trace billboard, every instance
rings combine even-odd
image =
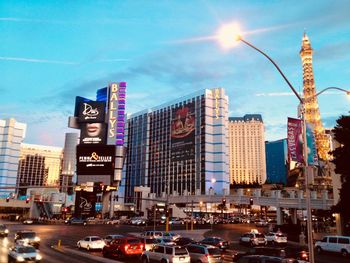
[[[179,107],[174,108],[172,112],[171,131],[171,157],[172,161],[176,161],[194,158],[195,152],[195,104],[196,103],[192,102]]]
[[[112,145],[123,146],[124,144],[125,111],[126,89],[126,82],[120,82],[118,83],[112,83],[109,85],[108,108],[108,123],[107,140],[107,144]]]
[[[80,134],[80,144],[105,144],[106,142],[106,123],[97,122],[95,123],[82,123],[80,126],[81,130],[80,128],[81,133]]]
[[[300,162],[298,163],[303,163],[303,159],[302,138],[302,123],[300,119],[288,118],[287,133],[288,150],[289,158],[293,161]]]
[[[82,218],[95,217],[96,209],[96,203],[97,199],[96,192],[81,191],[77,191],[76,194],[75,205],[75,209],[74,216],[78,218]]]
[[[84,175],[114,175],[115,151],[115,146],[111,145],[77,145],[77,176]]]
[[[312,124],[307,123],[306,126],[306,133],[308,152],[308,158],[307,156],[308,165],[318,165],[318,158],[315,139],[314,132],[314,130]]]
[[[88,102],[84,101],[86,102],[81,102],[79,103],[78,122],[83,123],[93,123],[104,122],[105,120],[105,103],[103,102],[90,101]]]

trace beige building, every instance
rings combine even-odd
[[[59,181],[62,168],[63,149],[59,147],[46,146],[30,144],[22,144],[21,146],[19,166],[18,173],[18,180],[17,182],[19,186],[52,186],[59,185]]]
[[[250,114],[243,117],[229,117],[229,159],[230,179],[230,183],[250,183],[257,182],[262,185],[266,180],[266,167],[265,144],[264,126],[261,115],[257,114]]]

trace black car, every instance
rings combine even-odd
[[[237,263],[246,263],[250,262],[263,263],[298,263],[298,260],[291,258],[284,258],[271,256],[259,255],[249,255],[245,256],[242,256],[242,257],[238,259]]]
[[[192,243],[196,243],[196,241],[191,238],[185,237],[180,237],[178,238],[174,241],[176,245],[180,246],[184,246]]]
[[[68,218],[70,219],[65,220],[65,224],[74,225],[87,225],[87,220],[80,218]]]
[[[38,249],[40,245],[40,239],[36,234],[34,231],[26,230],[22,230],[24,231],[18,231],[15,235],[15,236],[14,240],[16,244],[23,245],[30,245]]]
[[[308,261],[309,254],[306,250],[300,249],[296,247],[285,247],[281,248],[275,247],[253,247],[255,248],[251,248],[249,252],[247,252],[247,254],[252,255],[262,255],[279,257],[284,258],[294,258],[306,261]]]
[[[0,224],[0,236],[5,237],[7,237],[9,232],[8,228],[3,224]]]
[[[228,242],[219,237],[208,237],[199,242],[201,243],[210,245],[215,246],[219,248],[224,250],[228,248]]]

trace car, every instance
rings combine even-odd
[[[267,245],[267,241],[264,234],[260,233],[253,232],[249,232],[244,234],[240,237],[239,242],[240,244],[244,244],[252,246]]]
[[[77,246],[79,249],[84,248],[89,251],[90,250],[97,249],[102,250],[105,245],[106,245],[104,240],[101,237],[97,236],[86,236],[84,239],[80,240],[77,242]]]
[[[183,225],[185,223],[182,219],[178,218],[172,218],[169,220],[169,224],[172,225]]]
[[[180,235],[173,232],[162,232],[162,237],[165,238],[173,240],[173,241],[181,237]]]
[[[159,241],[155,238],[149,238],[145,237],[147,238],[141,238],[141,240],[144,245],[144,250],[151,250],[149,249],[153,248],[154,245],[159,244]]]
[[[132,237],[120,237],[122,238],[118,238],[114,239],[104,246],[102,250],[102,253],[104,257],[118,257],[116,258],[135,256],[139,256],[143,253],[144,249],[144,245],[142,241],[140,239]]]
[[[265,233],[265,237],[268,243],[270,243],[274,245],[283,245],[287,244],[287,236],[280,232],[270,232],[266,234]]]
[[[23,222],[23,224],[28,224],[26,225],[32,224],[35,222],[31,219],[25,219]]]
[[[223,255],[221,250],[215,246],[203,244],[190,244],[186,246],[186,247],[189,253],[191,260],[191,262],[196,263],[222,263],[223,261]]]
[[[154,238],[157,240],[158,244],[169,245],[175,245],[175,243],[172,239],[166,238],[156,237],[158,238]]]
[[[65,220],[65,224],[72,225],[85,225],[83,226],[87,225],[87,220],[80,218],[70,218]]]
[[[179,246],[183,246],[193,243],[197,243],[194,239],[186,237],[180,237],[174,240],[175,244]]]
[[[323,252],[331,252],[340,253],[342,256],[347,257],[350,253],[350,236],[324,236],[322,240],[316,241],[315,246],[317,253],[320,254]]]
[[[300,249],[297,247],[292,247],[288,246],[286,247],[254,247],[249,250],[246,254],[247,255],[262,255],[278,257],[285,258],[295,258],[299,260],[309,261],[308,260],[309,255],[307,251]]]
[[[28,230],[24,230],[16,232],[14,240],[16,244],[25,245],[30,245],[38,249],[40,245],[40,238],[38,237],[34,231]]]
[[[147,237],[162,238],[170,239],[174,240],[180,237],[181,236],[173,232],[159,231],[146,231],[140,235],[143,237]]]
[[[8,261],[9,263],[16,262],[39,262],[42,260],[42,256],[39,253],[35,248],[35,247],[27,245],[17,245],[9,249],[8,254]]]
[[[186,263],[190,263],[190,257],[188,252],[186,248],[185,247],[177,246],[159,245],[159,244],[154,246],[151,250],[145,251],[143,253],[141,257],[141,262],[144,263],[156,262],[165,263],[179,263],[177,262]]]
[[[255,226],[259,227],[263,227],[268,226],[268,222],[267,221],[262,219],[259,219],[255,221]]]
[[[115,224],[119,224],[122,222],[118,219],[109,219],[111,220],[107,220],[106,223],[106,224],[110,224],[115,225]]]
[[[284,258],[271,256],[259,255],[248,255],[240,257],[237,261],[237,263],[248,263],[252,262],[261,263],[298,263],[298,260],[291,258]]]
[[[200,241],[200,243],[205,244],[212,245],[219,248],[224,250],[228,248],[228,241],[226,241],[219,237],[207,237]]]
[[[7,237],[9,233],[9,231],[7,227],[5,226],[7,225],[1,224],[0,225],[0,235],[3,237]]]
[[[124,235],[120,234],[111,234],[106,236],[102,239],[105,241],[106,245],[107,244],[113,240],[113,239],[120,238],[124,237]]]

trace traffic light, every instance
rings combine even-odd
[[[222,201],[222,205],[225,206],[226,204],[226,198],[223,198]]]
[[[28,196],[26,199],[26,203],[28,204],[30,200],[30,198]]]
[[[253,205],[253,198],[250,198],[250,205]]]
[[[9,202],[10,198],[11,197],[7,197],[6,200],[6,202]]]

